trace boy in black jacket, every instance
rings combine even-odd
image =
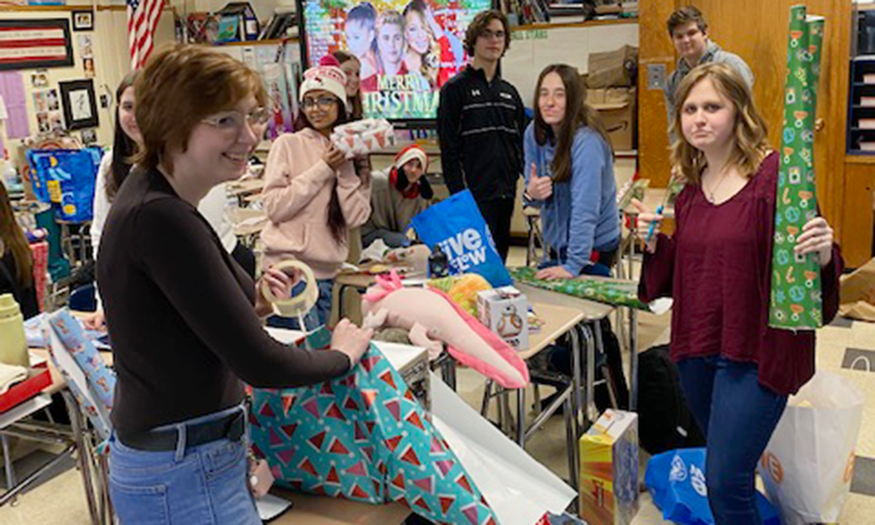
[[[467,53],[473,57],[473,62],[442,87],[438,112],[438,132],[440,141],[443,176],[450,192],[456,193],[469,188],[491,232],[500,256],[506,260],[510,238],[510,224],[515,202],[517,179],[522,176],[523,158],[522,138],[525,127],[525,107],[517,90],[498,75],[498,62],[511,43],[507,18],[498,10],[489,10],[477,15],[467,29],[465,43]]]

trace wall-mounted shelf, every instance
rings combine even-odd
[[[259,40],[241,41],[235,42],[213,43],[212,46],[228,46],[232,47],[237,46],[250,46],[273,45],[280,45],[286,43],[298,43],[298,37],[287,37],[289,38],[277,39]]]

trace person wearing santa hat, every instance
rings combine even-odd
[[[349,253],[350,229],[364,224],[371,212],[370,200],[371,192],[369,178],[357,175],[354,165],[329,139],[335,127],[348,121],[348,102],[346,90],[346,74],[334,65],[321,65],[307,70],[300,88],[300,108],[296,123],[297,132],[280,136],[272,145],[265,169],[265,185],[262,193],[264,209],[269,220],[261,235],[264,248],[263,266],[267,268],[280,261],[291,259],[302,261],[311,267],[318,282],[319,300],[304,321],[310,330],[326,323],[330,314],[333,280]],[[303,329],[295,320],[275,316],[267,321],[269,325]]]
[[[393,167],[387,172],[376,173],[373,177],[372,208],[371,217],[362,228],[362,239],[365,247],[381,238],[389,248],[407,247],[411,240],[405,235],[412,217],[427,208],[433,196],[433,191],[425,176],[428,166],[428,159],[424,150],[415,143],[404,148],[396,154]]]

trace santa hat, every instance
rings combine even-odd
[[[415,159],[419,159],[423,167],[423,171],[426,171],[428,167],[428,157],[424,150],[418,144],[411,144],[400,151],[396,154],[395,158],[394,167],[401,169],[408,161]]]
[[[303,102],[305,96],[308,92],[316,90],[323,90],[335,95],[338,99],[342,101],[347,111],[349,110],[345,86],[346,82],[346,75],[339,67],[332,65],[320,65],[306,70],[304,74],[304,80],[300,88],[299,100]]]
[[[331,54],[327,54],[320,59],[319,64],[321,66],[334,66],[340,68],[341,65],[337,58]]]

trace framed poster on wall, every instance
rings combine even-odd
[[[59,82],[65,121],[69,130],[97,127],[99,124],[96,99],[92,79],[63,82]]]
[[[73,66],[73,53],[70,32],[70,19],[25,19],[23,20],[0,20],[0,31],[4,37],[0,39],[0,71]]]

